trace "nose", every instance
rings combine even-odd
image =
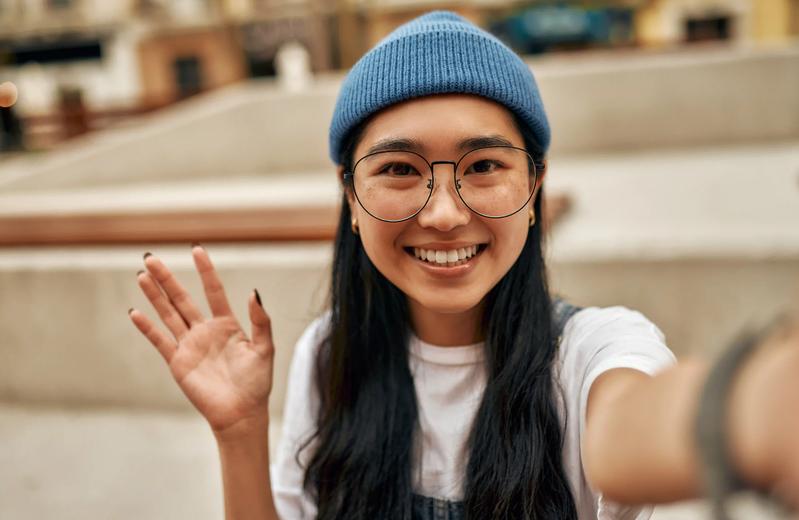
[[[417,217],[418,224],[423,227],[430,227],[445,232],[468,223],[471,217],[471,212],[465,205],[456,191],[454,171],[455,164],[450,162],[432,163],[433,173],[433,190],[427,203]],[[439,171],[435,171],[436,166],[439,166]]]

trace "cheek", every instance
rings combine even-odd
[[[370,218],[368,220],[364,219],[359,219],[360,234],[362,244],[367,255],[375,266],[385,275],[396,262],[395,256],[398,252],[394,245],[398,232],[399,225],[381,222]]]
[[[518,218],[518,214],[511,217],[500,225],[493,226],[494,241],[494,260],[504,269],[509,269],[511,265],[515,262],[522,250],[526,241],[529,230],[527,213],[524,213],[522,218]]]

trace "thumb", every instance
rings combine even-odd
[[[271,320],[263,307],[258,290],[254,289],[249,298],[249,316],[251,323],[251,334],[253,347],[256,352],[263,356],[272,355],[274,350],[272,339]]]

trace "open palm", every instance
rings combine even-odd
[[[145,255],[146,270],[138,273],[138,283],[171,335],[164,332],[140,311],[132,309],[129,316],[136,326],[158,350],[166,361],[175,380],[183,392],[209,423],[215,432],[223,432],[243,422],[268,420],[268,400],[272,385],[273,347],[270,321],[255,290],[248,301],[249,315],[252,327],[251,338],[247,337],[231,310],[224,289],[205,249],[194,245],[192,255],[203,285],[212,316],[206,319],[196,306],[187,292],[165,265],[156,256]]]

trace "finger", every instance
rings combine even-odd
[[[195,244],[192,248],[192,254],[196,267],[201,278],[208,303],[213,316],[217,317],[233,315],[223,286],[207,252],[201,245]]]
[[[249,298],[248,306],[252,335],[251,333],[253,347],[256,352],[263,356],[272,355],[274,350],[272,338],[271,320],[261,304],[260,297],[257,290],[253,290]]]
[[[135,309],[129,309],[129,317],[137,328],[151,343],[169,364],[177,348],[176,343],[160,330],[142,313]]]
[[[18,97],[18,93],[16,85],[8,81],[6,81],[0,84],[0,107],[6,108],[10,107],[16,103]]]
[[[140,271],[137,276],[139,286],[156,311],[163,322],[176,338],[181,338],[188,330],[187,324],[161,290],[156,282],[148,272],[144,271]]]
[[[185,321],[190,325],[204,321],[202,314],[191,299],[189,294],[172,273],[161,260],[149,253],[146,253],[144,262],[147,269],[157,282],[164,290],[167,296],[175,308]]]

